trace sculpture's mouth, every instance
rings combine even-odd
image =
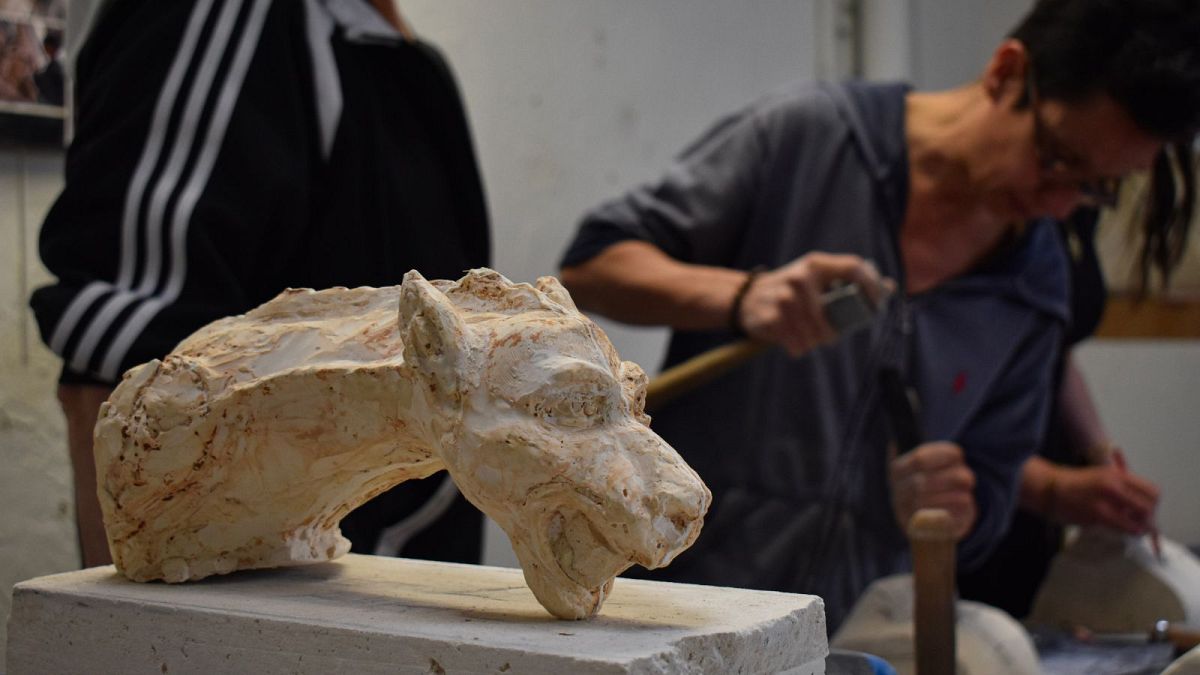
[[[530,530],[538,557],[572,581],[586,588],[595,588],[634,564],[650,569],[667,565],[697,538],[710,499],[708,491],[694,474],[661,470],[652,482],[636,474],[627,475],[611,467],[604,480],[582,483],[560,479],[543,483],[527,493],[525,504],[537,514],[526,522],[537,523]],[[607,482],[613,494],[602,494],[588,486]]]
[[[544,529],[548,551],[559,570],[575,583],[590,589],[600,586],[632,564],[628,553],[623,553],[604,533],[601,526],[577,510],[565,509],[552,512],[547,519]]]
[[[579,508],[570,504],[560,504],[557,508],[548,509],[539,529],[544,544],[541,548],[567,578],[587,588],[594,588],[635,563],[650,569],[666,565],[695,539],[699,530],[699,518],[679,509],[671,509],[655,504],[644,513],[609,514],[606,519],[604,512],[591,508],[590,502]]]

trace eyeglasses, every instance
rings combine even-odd
[[[1040,113],[1040,102],[1033,72],[1032,62],[1029,65],[1026,80],[1026,89],[1034,124],[1034,144],[1040,170],[1056,182],[1074,185],[1079,192],[1084,203],[1093,206],[1115,207],[1118,200],[1121,179],[1117,177],[1079,178],[1079,167],[1084,164],[1079,155],[1069,150],[1050,133]]]

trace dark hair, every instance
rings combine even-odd
[[[1150,285],[1152,269],[1158,269],[1164,289],[1169,284],[1171,273],[1184,257],[1195,207],[1196,189],[1195,157],[1190,142],[1170,143],[1157,158],[1150,175],[1148,201],[1143,222],[1144,239],[1139,259],[1140,294],[1144,296]]]
[[[1163,139],[1178,140],[1194,135],[1200,127],[1200,0],[1040,0],[1009,36],[1022,42],[1036,66],[1036,86],[1043,97],[1077,102],[1097,93],[1107,94],[1128,112],[1136,124],[1146,132]]]
[[[1194,210],[1196,187],[1191,141],[1200,128],[1200,0],[1040,0],[1009,36],[1023,43],[1036,67],[1036,86],[1043,97],[1077,103],[1097,94],[1106,94],[1123,108],[1141,130],[1169,142],[1153,167],[1144,227],[1145,237],[1140,259],[1142,291],[1148,287],[1151,267],[1158,267],[1165,285],[1172,270],[1182,258]]]

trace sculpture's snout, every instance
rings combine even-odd
[[[648,568],[663,567],[692,543],[699,534],[703,519],[711,500],[711,494],[700,478],[665,441],[651,430],[640,424],[620,436],[627,467],[620,480],[613,481],[613,487],[620,492],[620,499],[611,500],[612,507],[621,511],[608,514],[608,521],[622,523],[616,539],[630,561]]]

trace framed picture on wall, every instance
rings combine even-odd
[[[63,142],[63,128],[67,115],[65,74],[63,64],[63,41],[66,18],[66,0],[0,0],[0,142],[7,144],[43,144],[61,146]]]

